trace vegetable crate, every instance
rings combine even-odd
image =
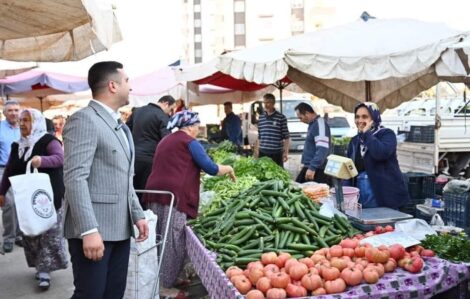
[[[434,125],[429,125],[427,126],[412,126],[410,127],[410,131],[406,139],[406,141],[410,142],[423,143],[434,143],[435,136],[434,132],[435,128]]]
[[[338,145],[334,144],[333,147],[333,154],[346,157],[347,155],[348,145]]]
[[[428,198],[434,198],[436,194],[435,181],[435,176],[428,174],[416,172],[408,172],[404,174],[404,179],[408,189],[409,194],[412,199],[418,200]],[[419,204],[418,202],[414,204]]]
[[[452,225],[463,228],[468,232],[470,229],[470,192],[460,193],[456,193],[444,192],[443,196],[445,205],[444,210],[444,214],[443,221],[448,225]]]

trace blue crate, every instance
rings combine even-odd
[[[403,174],[405,182],[407,186],[409,194],[412,199],[412,202],[416,202],[413,200],[419,200],[427,198],[434,198],[436,194],[435,180],[435,176],[428,174],[416,172],[408,172]],[[414,204],[418,204],[421,202],[417,202]]]
[[[470,192],[460,193],[456,193],[444,192],[443,196],[445,205],[443,218],[444,222],[448,225],[452,225],[463,228],[467,230],[470,228]]]

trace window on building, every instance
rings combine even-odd
[[[235,24],[235,28],[234,29],[235,35],[244,35],[245,33],[245,24]]]
[[[304,1],[302,0],[291,0],[291,8],[303,8],[304,6]]]
[[[245,1],[238,1],[240,0],[236,1],[238,0],[234,1],[234,10],[235,14],[237,12],[245,12]]]
[[[240,47],[244,47],[246,44],[246,39],[245,35],[235,35],[234,44],[234,45],[236,48]]]

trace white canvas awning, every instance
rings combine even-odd
[[[0,5],[0,59],[18,61],[55,62],[80,60],[93,54],[110,48],[112,44],[122,39],[119,27],[111,4],[107,1],[85,0],[37,0],[33,1],[23,0],[1,0]]]

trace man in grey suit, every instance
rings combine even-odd
[[[148,226],[133,187],[134,144],[129,129],[119,121],[118,108],[127,104],[130,90],[129,80],[123,69],[123,65],[117,62],[108,61],[94,64],[89,70],[88,81],[93,97],[88,106],[73,114],[68,120],[63,132],[64,146],[64,174],[66,211],[65,215],[64,234],[68,240],[73,270],[75,290],[72,299],[84,298],[89,299],[111,299],[122,298],[125,290],[130,247],[130,237],[134,235],[133,224],[137,226],[139,233],[137,241],[144,241],[148,235]]]

